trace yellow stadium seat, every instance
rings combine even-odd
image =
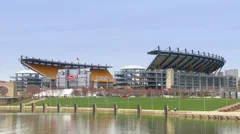
[[[113,77],[107,69],[92,69],[90,70],[92,74],[92,82],[97,82],[95,81],[100,82],[114,82],[114,81]]]
[[[26,63],[28,66],[37,72],[45,76],[45,77],[52,78],[50,79],[54,80],[56,79],[56,75],[57,75],[59,69],[62,69],[62,67],[50,66],[45,65],[41,65]]]
[[[40,65],[28,63],[26,63],[28,67],[32,68],[32,69],[41,74],[45,76],[45,77],[52,78],[50,79],[55,80],[56,78],[57,73],[58,75],[58,70],[61,69],[63,69],[63,67],[50,66],[44,65]],[[102,83],[111,82],[115,82],[115,79],[114,81],[113,77],[110,72],[106,69],[90,69],[90,70],[92,74],[92,82],[104,82]]]

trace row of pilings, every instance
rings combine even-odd
[[[42,108],[42,113],[46,113],[48,110],[48,105],[45,103],[43,103]],[[137,115],[141,115],[142,111],[142,109],[141,105],[137,105],[136,107]],[[118,111],[118,106],[119,105],[115,104],[114,103],[113,108],[114,115],[117,115]],[[97,104],[92,104],[92,112],[94,115],[97,111]],[[75,113],[79,112],[78,111],[79,106],[76,104],[74,104],[73,108],[73,112]],[[24,112],[24,108],[26,106],[22,103],[20,103],[20,113],[23,113]],[[61,104],[57,104],[56,109],[58,114],[59,113],[61,112]],[[168,107],[168,105],[165,105],[164,108],[164,114],[167,115],[169,110]],[[32,103],[31,106],[31,112],[34,113],[35,111],[35,109],[36,107],[34,103]]]
[[[240,121],[240,117],[239,114],[235,115],[229,114],[224,114],[227,112],[219,112],[215,113],[207,112],[183,112],[185,111],[179,112],[173,111],[169,111],[168,105],[164,105],[164,110],[161,112],[158,111],[160,110],[142,110],[142,109],[141,105],[136,105],[136,109],[125,109],[124,112],[123,111],[123,109],[119,109],[118,105],[116,104],[114,104],[112,109],[106,108],[97,108],[97,104],[92,104],[92,106],[91,108],[87,108],[88,110],[86,111],[92,111],[93,115],[95,115],[99,109],[99,112],[106,112],[109,110],[113,111],[114,116],[116,116],[118,114],[118,110],[120,113],[136,113],[139,118],[141,115],[142,114],[155,114],[155,113],[167,116],[175,116],[187,119],[198,119],[203,120],[201,119],[212,120],[233,120]],[[43,113],[47,113],[49,109],[50,110],[55,109],[57,113],[61,113],[61,109],[62,110],[67,107],[61,107],[61,104],[57,104],[56,107],[49,107],[48,109],[48,105],[45,103],[43,103],[43,105],[39,107],[38,105],[37,110],[37,112],[41,111]],[[25,105],[22,103],[20,103],[20,113],[23,113],[30,110],[28,109],[30,108],[32,113],[36,112],[36,107],[34,103],[33,102],[29,108],[29,106],[25,108],[24,109]],[[68,112],[72,112],[70,110],[76,114],[86,108],[81,107],[81,109],[77,104],[73,104],[75,105],[69,109]]]

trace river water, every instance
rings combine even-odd
[[[171,117],[166,118],[161,116],[144,116],[138,117],[135,115],[118,115],[115,117],[111,114],[97,114],[94,116],[90,113],[82,113],[76,114],[66,113],[44,113],[46,114],[38,113],[34,114],[22,113],[0,113],[0,133],[3,134],[240,134],[240,122],[234,121],[217,121],[195,120],[187,119],[189,120],[175,118]]]

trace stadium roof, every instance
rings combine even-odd
[[[94,68],[103,69],[112,68],[112,66],[104,65],[106,66],[102,65],[97,64],[99,65],[88,64],[84,63],[86,64],[75,63],[71,62],[71,63],[65,61],[65,62],[50,60],[33,58],[21,56],[21,60],[20,58],[22,64],[27,63],[39,65],[52,66],[58,67],[69,68],[78,68],[82,69],[87,68]]]
[[[124,67],[121,69],[126,69],[124,70],[129,69],[146,69],[144,67],[137,65],[129,65]]]
[[[207,74],[212,73],[220,68],[222,68],[226,62],[223,57],[203,52],[202,53],[198,51],[196,52],[192,50],[190,52],[185,49],[182,52],[178,47],[176,50],[172,50],[169,46],[169,49],[161,50],[159,46],[155,50],[148,52],[148,54],[155,55],[156,55],[155,59],[153,60],[147,69],[148,70],[163,69],[167,69],[172,68],[175,70],[198,72],[207,73]]]
[[[96,79],[96,77],[103,77],[105,78],[106,76],[111,79],[112,77],[112,75],[108,72],[107,68],[111,68],[111,66],[107,66],[88,64],[84,64],[76,63],[70,62],[72,63],[58,61],[48,60],[39,59],[26,57],[21,56],[20,60],[21,64],[30,69],[48,78],[51,78],[52,80],[56,80],[56,77],[59,69],[90,69],[90,70],[92,74],[92,81],[94,82]],[[102,80],[98,80],[98,82],[111,82],[115,80],[108,80],[104,79]]]

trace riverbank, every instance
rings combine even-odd
[[[168,105],[169,109],[172,110],[176,108],[181,111],[214,111],[221,108],[240,102],[240,100],[238,99],[227,99],[205,98],[161,98],[157,97],[135,98],[121,98],[111,97],[95,98],[91,97],[93,98],[48,98],[44,100],[39,101],[34,105],[38,106],[42,106],[45,102],[48,106],[52,106],[54,107],[58,105],[56,104],[60,104],[62,107],[66,107],[73,106],[73,104],[77,104],[81,107],[91,107],[92,104],[96,104],[98,108],[112,108],[114,104],[118,105],[119,109],[135,109],[137,105],[141,105],[142,109],[164,110],[164,105]],[[31,104],[27,105],[30,106]]]
[[[215,120],[233,120],[240,121],[240,112],[228,112],[208,111],[174,111],[170,110],[167,114],[168,116],[172,116],[180,118],[195,119]],[[163,110],[151,110],[141,109],[140,114],[141,115],[156,115],[163,116],[165,115],[165,111]],[[0,106],[0,111],[5,112],[20,112],[20,106]],[[117,109],[117,114],[138,114],[138,110],[136,109]],[[115,112],[113,108],[98,108],[97,107],[96,112],[103,113],[114,114],[114,112]],[[61,113],[74,113],[74,107],[61,107],[60,110]],[[77,108],[77,109],[76,113],[87,112],[93,112],[93,108],[84,108],[80,107],[82,108]],[[46,107],[46,113],[57,113],[58,111],[57,107]],[[32,111],[32,107],[30,106],[24,106],[23,111],[23,112],[27,113],[31,113]],[[35,112],[38,113],[42,113],[43,111],[43,107],[41,106],[35,106]]]

